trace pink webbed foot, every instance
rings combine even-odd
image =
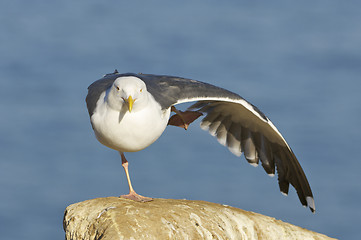
[[[171,111],[175,112],[176,114],[171,117],[168,122],[168,125],[171,125],[181,127],[187,130],[189,125],[190,124],[202,115],[204,115],[202,113],[195,111],[185,111],[185,112],[178,110],[173,106],[171,107]]]
[[[126,195],[121,195],[120,197],[127,199],[128,199],[139,202],[148,202],[153,200],[153,199],[149,197],[145,197],[138,194],[134,191]]]

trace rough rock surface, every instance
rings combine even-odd
[[[316,239],[332,239],[324,235],[310,231],[297,226],[286,223],[267,216],[223,205],[201,201],[180,200],[166,199],[154,199],[154,201],[143,203],[133,201],[116,197],[109,197],[89,200],[68,206],[65,211],[63,224],[67,240],[90,239],[100,239],[104,240],[113,239],[238,239]]]

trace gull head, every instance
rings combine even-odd
[[[130,112],[134,111],[134,112],[139,110],[146,106],[147,101],[148,97],[148,94],[145,83],[140,79],[136,77],[132,76],[127,76],[125,77],[120,77],[115,80],[109,92],[108,98],[108,102],[109,106],[115,110],[125,110]]]

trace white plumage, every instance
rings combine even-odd
[[[121,152],[132,152],[139,151],[147,147],[157,140],[166,128],[170,114],[170,109],[162,110],[160,106],[154,99],[152,95],[147,91],[146,86],[140,79],[133,77],[123,77],[116,80],[111,88],[103,93],[97,102],[96,108],[91,118],[91,122],[97,139],[104,145]],[[134,101],[131,112],[129,111],[127,100],[131,96]]]

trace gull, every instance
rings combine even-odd
[[[269,176],[274,176],[277,170],[279,187],[284,196],[288,194],[290,184],[295,188],[302,205],[307,206],[314,212],[315,206],[313,195],[305,174],[295,155],[284,138],[269,118],[256,107],[237,94],[222,88],[203,82],[174,76],[126,73],[121,74],[116,71],[94,82],[89,86],[86,101],[92,127],[98,141],[104,145],[119,152],[128,183],[129,193],[120,197],[142,202],[152,201],[152,198],[142,196],[136,193],[132,186],[128,168],[128,162],[124,153],[129,152],[136,152],[146,148],[158,139],[169,124],[187,129],[190,123],[201,116],[204,116],[200,123],[201,128],[208,131],[211,135],[216,137],[219,143],[227,147],[235,155],[239,157],[244,154],[245,159],[252,165],[257,167],[260,161],[262,166]],[[195,102],[185,112],[175,109],[175,105],[188,102]]]

